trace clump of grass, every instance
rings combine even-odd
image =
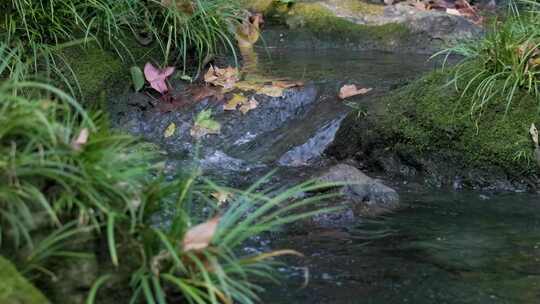
[[[511,3],[508,15],[493,21],[484,38],[465,43],[437,54],[458,55],[463,57],[462,61],[457,65],[452,82],[458,90],[462,92],[462,97],[471,98],[471,115],[481,115],[482,111],[489,107],[503,107],[506,114],[514,105],[518,95],[523,92],[532,95],[538,102],[538,110],[540,110],[540,18],[538,6],[529,6],[527,10],[519,9],[515,3]]]
[[[130,136],[115,133],[109,129],[103,115],[88,113],[72,98],[55,87],[37,82],[3,78],[0,82],[0,234],[0,254],[16,262],[20,270],[30,279],[55,278],[56,269],[48,265],[59,265],[65,259],[102,255],[109,257],[89,294],[87,303],[97,303],[105,283],[112,282],[115,290],[127,290],[132,303],[169,303],[183,301],[190,303],[253,303],[258,301],[258,294],[262,289],[254,279],[276,281],[273,258],[281,255],[298,253],[288,250],[249,254],[242,251],[243,244],[253,236],[277,229],[281,226],[324,211],[306,207],[334,195],[304,196],[330,186],[308,182],[289,189],[265,191],[260,189],[265,179],[246,190],[223,189],[194,173],[187,177],[170,180],[165,178],[157,165],[158,152]],[[220,217],[219,225],[209,244],[200,250],[185,250],[181,244],[190,228],[216,216]],[[166,205],[174,205],[169,227],[159,228],[153,225],[152,215]],[[208,197],[214,191],[227,191],[234,195],[227,209],[221,209]],[[96,242],[107,246],[104,253],[99,246],[90,246]]]

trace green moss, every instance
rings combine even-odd
[[[274,3],[274,0],[241,0],[241,5],[247,9],[256,12],[264,13],[270,9]]]
[[[528,131],[532,122],[539,124],[540,120],[535,101],[528,94],[521,94],[508,114],[504,114],[504,102],[486,109],[481,116],[471,116],[470,109],[470,98],[463,97],[451,86],[445,86],[450,78],[450,72],[443,72],[439,71],[413,83],[393,94],[384,98],[381,102],[386,105],[383,123],[386,135],[392,138],[399,138],[400,144],[421,152],[437,153],[441,151],[450,151],[458,153],[468,165],[473,167],[486,165],[500,167],[511,173],[521,174],[535,171],[534,150]]]
[[[342,8],[352,13],[359,15],[382,15],[384,12],[384,5],[378,5],[357,0],[340,0],[335,2],[338,8]]]
[[[273,11],[285,21],[290,28],[302,28],[313,33],[319,38],[323,39],[327,38],[359,42],[378,42],[388,46],[395,45],[405,41],[410,36],[410,32],[408,28],[401,24],[394,23],[382,25],[360,25],[337,16],[330,10],[318,3],[297,3],[290,8],[286,13]]]
[[[37,289],[20,274],[12,263],[0,256],[0,303],[5,304],[47,304],[49,302],[38,289]]]

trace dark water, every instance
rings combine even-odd
[[[270,288],[264,303],[374,303],[378,304],[399,303],[540,303],[540,197],[536,195],[510,194],[489,197],[475,193],[454,193],[432,192],[428,193],[402,193],[404,202],[410,206],[383,219],[362,222],[338,229],[320,230],[292,236],[276,242],[275,246],[291,248],[301,251],[306,255],[305,260],[295,261],[297,265],[310,268],[310,281],[308,287],[302,288],[303,272],[294,268],[282,269],[286,278],[280,288]]]
[[[288,261],[297,266],[282,269],[284,279],[279,287],[268,286],[268,291],[263,297],[263,303],[282,304],[305,304],[326,303],[330,304],[363,303],[383,304],[400,303],[424,304],[437,303],[540,303],[540,199],[539,195],[517,194],[487,195],[476,193],[452,193],[426,189],[410,191],[403,189],[399,192],[406,207],[392,215],[376,220],[361,220],[344,228],[318,229],[290,234],[274,242],[273,247],[295,249],[305,254],[305,259]],[[313,52],[270,50],[271,60],[260,54],[260,70],[273,76],[314,81],[321,90],[322,104],[311,113],[312,120],[319,122],[334,119],[345,111],[342,105],[336,105],[335,93],[342,84],[351,83],[374,88],[376,94],[386,94],[389,90],[434,68],[436,62],[426,62],[426,56],[372,52],[325,51]],[[311,128],[303,126],[309,121],[300,123],[297,133],[310,132]],[[303,288],[305,271],[303,267],[309,267],[309,284]]]

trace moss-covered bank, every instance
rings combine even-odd
[[[447,85],[452,75],[450,71],[439,71],[427,76],[374,101],[366,118],[360,118],[354,113],[347,118],[338,134],[336,142],[328,153],[339,158],[354,157],[374,169],[381,169],[394,174],[421,177],[439,186],[450,185],[469,188],[508,189],[536,188],[539,184],[538,175],[539,169],[535,161],[534,148],[528,131],[531,124],[540,122],[537,103],[529,95],[523,94],[516,99],[509,113],[505,115],[505,102],[490,106],[479,116],[472,116],[470,110],[470,99],[463,97],[453,87]]]
[[[12,263],[0,256],[0,303],[5,304],[47,304],[49,302],[38,289],[37,289],[20,274]]]

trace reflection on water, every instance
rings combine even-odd
[[[540,197],[534,195],[512,194],[490,197],[472,193],[436,193],[423,194],[403,194],[403,198],[408,207],[384,219],[359,223],[353,226],[331,231],[316,231],[302,235],[293,235],[282,241],[276,242],[275,246],[293,248],[306,254],[305,260],[294,262],[307,264],[311,271],[310,284],[301,290],[301,275],[292,269],[284,270],[287,281],[283,286],[269,291],[266,303],[374,303],[378,304],[403,303],[540,303]]]

